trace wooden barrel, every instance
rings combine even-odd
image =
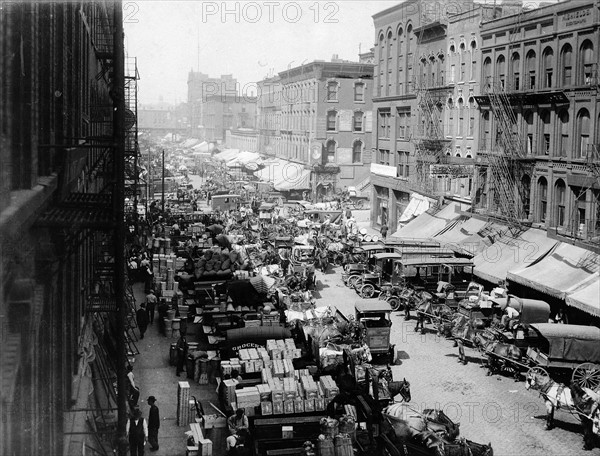
[[[172,328],[175,332],[175,330],[180,330],[181,326],[181,319],[179,318],[174,318],[172,321]]]
[[[331,439],[327,438],[324,440],[318,440],[317,443],[318,454],[321,456],[335,456],[334,441]]]
[[[165,326],[165,330],[171,330],[173,329],[172,325],[173,321],[174,320],[167,318],[164,319]]]

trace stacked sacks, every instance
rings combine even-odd
[[[203,255],[203,257],[198,260],[195,265],[194,277],[197,279],[201,279],[203,277],[225,277],[229,276],[235,271],[239,270],[241,266],[238,260],[238,256],[237,252],[230,252],[226,249],[217,249],[213,250],[206,250]]]

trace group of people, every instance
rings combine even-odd
[[[143,456],[145,444],[149,443],[152,451],[159,450],[158,435],[160,424],[159,410],[156,404],[157,401],[155,396],[149,396],[147,402],[150,407],[147,421],[143,418],[143,414],[138,404],[140,393],[140,389],[136,384],[132,366],[128,364],[127,371],[129,403],[131,411],[130,419],[127,421],[126,432],[128,438],[130,451],[130,456]]]

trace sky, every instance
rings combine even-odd
[[[162,101],[174,104],[187,101],[187,76],[191,69],[217,77],[223,74],[233,74],[246,94],[251,92],[253,84],[269,75],[315,60],[330,60],[335,53],[342,59],[358,61],[359,44],[363,52],[369,51],[375,40],[372,15],[401,2],[397,1],[363,1],[359,0],[327,1],[212,1],[190,0],[185,1],[123,0],[126,52],[129,57],[136,57],[140,76],[138,100],[141,105]]]

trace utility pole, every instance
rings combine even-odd
[[[126,367],[127,359],[125,345],[125,323],[127,316],[127,310],[125,298],[125,226],[124,215],[125,159],[125,132],[124,128],[125,114],[125,104],[124,91],[125,87],[124,66],[124,47],[123,10],[120,2],[114,2],[113,7],[114,26],[113,51],[114,90],[113,99],[114,180],[113,207],[115,216],[114,237],[114,283],[115,301],[117,309],[116,332],[117,362],[116,370],[117,376],[117,397],[118,419],[117,433],[119,438],[118,456],[127,456],[126,435],[127,409],[127,386]]]
[[[163,148],[162,153],[162,197],[161,201],[162,205],[162,211],[164,215],[165,207],[165,153]]]

